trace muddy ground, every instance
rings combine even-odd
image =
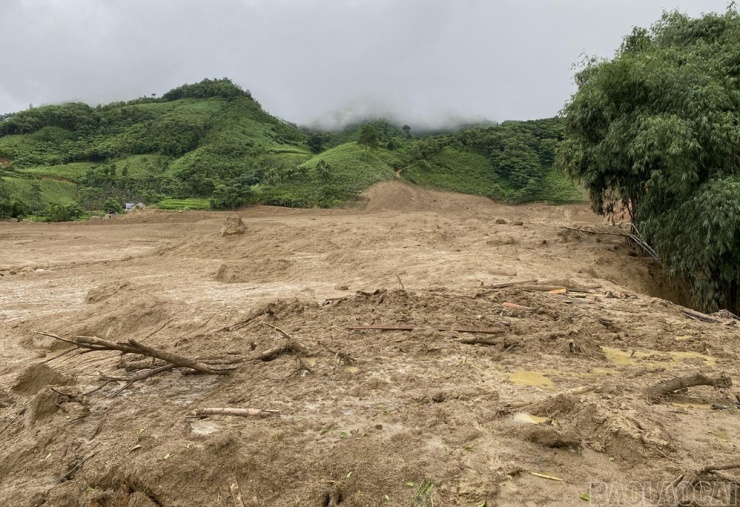
[[[644,391],[661,381],[698,373],[740,379],[738,322],[717,314],[707,323],[686,315],[653,262],[617,235],[589,234],[564,227],[620,233],[582,205],[503,206],[482,198],[426,191],[395,182],[371,188],[357,208],[342,210],[300,210],[260,207],[229,213],[143,211],[114,220],[64,224],[0,223],[0,506],[239,506],[238,495],[245,506],[430,506],[673,505],[690,500],[697,505],[738,505],[739,469],[695,474],[701,467],[737,464],[740,417],[736,397],[740,389],[699,386],[654,401]],[[139,382],[105,381],[102,376],[126,377],[164,363],[108,351],[81,352],[39,331],[64,337],[95,336],[117,343],[135,339],[150,347],[237,368],[229,375],[194,374],[189,368],[173,368]],[[195,409],[229,407],[276,411],[264,417],[194,416]],[[290,342],[277,328],[305,348],[258,360],[264,351]],[[245,233],[221,236],[225,222],[242,217]],[[392,331],[347,329],[371,325],[415,328]],[[686,488],[698,479],[706,479],[704,490]],[[491,331],[487,334],[454,331],[462,328]]]

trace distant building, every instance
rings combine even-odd
[[[125,203],[125,211],[128,212],[135,210],[141,209],[145,209],[146,205],[145,204],[140,202],[138,203],[127,203],[129,202]]]

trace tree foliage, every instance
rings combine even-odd
[[[602,213],[616,200],[622,200],[647,241],[656,249],[669,273],[689,284],[696,305],[708,310],[722,306],[737,310],[740,260],[740,16],[733,4],[724,14],[709,14],[695,20],[676,12],[667,13],[649,29],[637,28],[627,37],[612,60],[589,60],[575,78],[579,89],[564,109],[567,139],[559,148],[559,164],[571,175],[583,181],[589,190],[594,209]]]
[[[359,136],[357,142],[359,144],[374,149],[378,147],[379,142],[379,138],[378,133],[374,125],[370,124],[361,126],[363,127],[360,129]]]

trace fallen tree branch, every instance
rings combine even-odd
[[[735,469],[740,469],[740,462],[736,463],[721,465],[713,465],[707,466],[701,469],[699,473],[709,473],[717,471],[723,471]]]
[[[654,402],[659,400],[666,395],[681,389],[704,385],[711,386],[715,388],[728,388],[732,386],[732,379],[728,376],[723,374],[718,377],[714,378],[701,374],[697,374],[689,376],[682,377],[661,382],[645,390],[649,400]]]
[[[496,346],[502,343],[500,341],[488,338],[478,337],[474,337],[472,338],[464,338],[458,341],[462,344],[468,344],[475,345],[477,344],[484,345]]]
[[[195,417],[204,417],[212,415],[226,415],[242,417],[255,417],[259,418],[280,417],[280,411],[249,408],[234,408],[226,407],[224,408],[208,408],[196,409],[194,413]]]
[[[568,227],[566,226],[562,226],[559,228],[595,235],[607,235],[627,238],[630,236],[626,233],[617,233],[601,231],[596,231],[588,229]]]
[[[226,375],[232,373],[236,368],[234,367],[220,368],[214,368],[198,361],[193,360],[180,355],[144,345],[132,339],[126,343],[116,342],[112,342],[93,336],[80,336],[73,338],[65,338],[51,333],[41,332],[39,334],[51,337],[61,341],[75,345],[79,348],[98,351],[111,351],[115,350],[126,353],[143,355],[149,357],[156,358],[180,367],[189,368],[203,373],[215,375]]]
[[[707,323],[715,323],[713,324],[719,323],[719,321],[701,313],[682,309],[678,310],[686,316],[695,320]]]
[[[452,332],[480,334],[488,334],[493,335],[500,334],[504,334],[507,330],[499,329],[487,329],[465,328],[426,326],[407,326],[385,325],[372,325],[368,326],[351,326],[346,328],[349,330],[355,330],[360,331],[369,330],[392,331],[409,331],[429,329],[442,332]]]

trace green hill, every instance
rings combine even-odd
[[[581,199],[581,191],[552,171],[554,149],[563,134],[559,119],[489,125],[417,140],[408,129],[380,120],[334,132],[307,131],[266,113],[252,95],[225,78],[177,87],[158,98],[148,97],[94,107],[79,103],[43,106],[0,117],[0,215],[47,214],[50,205],[73,206],[99,211],[111,200],[162,203],[162,207],[204,207],[205,201],[215,208],[229,208],[252,202],[292,206],[334,206],[342,204],[374,183],[399,176],[421,185],[484,195],[509,201]]]

